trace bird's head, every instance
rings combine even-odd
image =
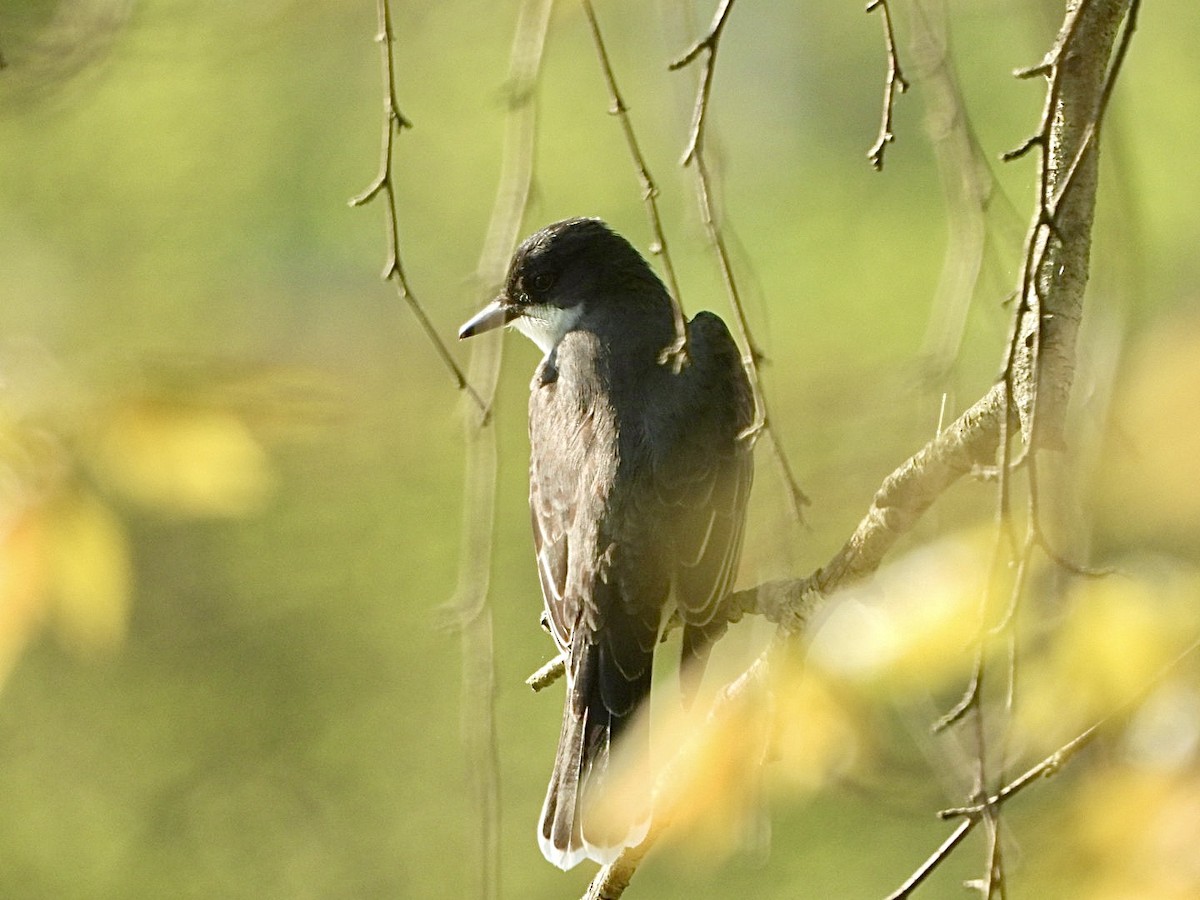
[[[614,298],[627,295],[633,285],[648,282],[662,288],[643,258],[632,245],[598,218],[574,218],[551,224],[527,238],[514,253],[502,293],[460,328],[460,340],[511,323],[548,354],[585,316],[611,304]]]

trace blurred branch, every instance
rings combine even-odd
[[[1004,205],[987,157],[976,136],[958,80],[949,45],[945,0],[914,0],[910,5],[908,54],[921,86],[921,96],[925,110],[924,127],[934,153],[947,214],[947,236],[942,268],[932,302],[920,353],[925,374],[932,382],[946,378],[959,352],[971,303],[978,286],[989,244],[995,240],[987,221],[989,211]],[[1012,222],[1013,230],[1021,226],[1013,209]]]
[[[658,190],[638,143],[627,107],[620,93],[591,0],[581,0],[588,21],[611,101],[610,113],[619,119],[642,190],[643,199],[653,235],[650,251],[661,258],[670,297],[676,337],[674,343],[665,347],[660,355],[660,362],[671,367],[677,374],[688,362],[686,322],[682,309],[680,289],[670,256],[657,202]]]
[[[870,0],[864,10],[869,14],[877,9],[881,10],[888,68],[885,80],[884,94],[882,103],[881,122],[877,138],[867,154],[873,168],[877,171],[882,171],[886,146],[895,140],[892,125],[893,106],[896,94],[906,92],[909,86],[901,71],[897,52],[892,19],[887,0]]]
[[[745,348],[743,362],[753,391],[755,407],[755,421],[742,436],[747,440],[754,442],[764,430],[770,438],[772,450],[788,488],[793,512],[798,522],[803,520],[803,508],[809,501],[795,478],[778,433],[771,420],[762,388],[759,367],[764,355],[752,335],[712,199],[712,184],[704,151],[705,130],[717,51],[733,0],[722,0],[707,33],[668,66],[672,70],[678,70],[696,60],[703,53],[704,61],[695,102],[689,139],[682,160],[683,165],[695,164],[698,196],[702,219],[720,269],[724,286]]]
[[[474,794],[478,878],[476,896],[491,898],[499,895],[500,842],[499,762],[495,715],[495,677],[493,624],[488,596],[490,581],[497,467],[497,437],[488,417],[469,417],[464,421],[466,460],[462,545],[455,598],[443,612],[447,622],[460,631],[462,650],[461,728],[464,740],[467,778]],[[537,117],[536,90],[554,0],[523,0],[512,45],[506,86],[507,112],[501,172],[486,236],[475,273],[480,295],[491,296],[504,276],[507,262],[518,239],[533,180]],[[487,409],[492,409],[500,371],[503,342],[498,332],[472,343],[469,371],[472,383],[481,385]]]
[[[400,257],[398,217],[393,180],[394,139],[403,129],[412,127],[412,123],[401,113],[395,89],[394,36],[388,0],[377,0],[378,32],[375,39],[381,46],[384,107],[379,173],[364,190],[349,201],[350,206],[363,206],[382,194],[385,199],[385,218],[387,233],[387,255],[381,278],[393,283],[401,299],[405,301],[460,389],[466,392],[479,409],[485,419],[490,416],[490,407],[468,381],[409,285]]]

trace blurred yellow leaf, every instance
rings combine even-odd
[[[79,493],[59,499],[47,509],[45,519],[46,543],[49,556],[48,583],[59,633],[71,648],[85,652],[107,649],[119,642],[124,635],[130,601],[132,574],[126,537],[120,522],[98,498],[88,493]]]
[[[1043,862],[1050,871],[1044,876],[1073,886],[1072,895],[1097,900],[1193,900],[1200,895],[1200,856],[1196,852],[1196,840],[1200,833],[1200,773],[1192,770],[1151,770],[1116,765],[1091,771],[1070,802],[1049,859]]]
[[[1021,664],[1021,686],[1017,709],[1017,724],[1035,746],[1049,748],[1100,719],[1139,699],[1153,684],[1153,680],[1200,630],[1194,599],[1200,594],[1200,576],[1184,567],[1159,568],[1143,572],[1075,580],[1064,599],[1068,613],[1047,645],[1026,654]]]
[[[1181,530],[1193,538],[1200,523],[1200,327],[1200,317],[1191,317],[1149,334],[1132,357],[1127,375],[1113,405],[1113,439],[1099,494],[1108,515],[1123,533],[1166,527]]]
[[[978,636],[980,602],[987,585],[993,536],[984,529],[960,534],[921,546],[882,567],[869,587],[846,590],[812,642],[811,658],[826,671],[889,693],[931,690],[964,675],[974,660],[973,650]],[[1007,602],[1007,588],[995,587],[1002,604]]]
[[[857,727],[834,687],[819,673],[777,654],[764,681],[761,667],[735,681],[737,688],[695,703],[688,711],[677,705],[654,721],[652,738],[658,751],[640,759],[617,753],[612,784],[598,799],[596,812],[611,824],[625,823],[643,814],[649,797],[655,797],[655,815],[670,821],[666,838],[706,862],[717,863],[754,834],[756,819],[762,814],[764,781],[769,777],[777,787],[809,793],[818,790],[855,763],[858,744]],[[625,746],[645,746],[634,739]]]
[[[106,424],[99,441],[95,461],[98,472],[117,489],[142,504],[164,511],[195,516],[240,516],[261,507],[272,486],[273,479],[266,452],[240,418],[223,410],[143,399],[120,407]]]
[[[776,761],[774,771],[787,786],[811,792],[826,786],[833,778],[847,773],[861,755],[863,740],[859,723],[860,711],[853,693],[814,665],[804,665],[799,659],[784,659],[775,666],[773,697],[775,721],[772,744],[772,755]]]

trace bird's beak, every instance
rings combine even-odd
[[[478,313],[461,326],[458,335],[460,340],[503,326],[519,315],[518,311],[513,305],[506,303],[507,297],[502,294],[487,305]]]

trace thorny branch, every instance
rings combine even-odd
[[[1018,78],[1038,74],[1049,78],[1047,97],[1037,133],[1004,159],[1016,159],[1035,146],[1043,149],[1040,169],[1038,207],[1026,238],[1018,304],[1007,346],[1003,370],[1010,409],[1000,441],[1000,463],[998,467],[998,506],[1003,530],[1011,525],[1009,483],[1006,475],[1013,467],[1006,423],[1015,415],[1022,418],[1030,496],[1029,534],[1020,555],[1012,554],[1021,565],[1034,545],[1043,550],[1049,558],[1075,574],[1091,576],[1103,573],[1068,561],[1052,550],[1042,530],[1038,500],[1038,470],[1035,458],[1045,432],[1036,426],[1044,328],[1056,328],[1050,345],[1061,358],[1061,342],[1068,341],[1073,348],[1086,277],[1087,247],[1094,196],[1095,162],[1094,143],[1135,26],[1139,0],[1116,0],[1130,5],[1112,65],[1107,67],[1108,45],[1095,48],[1100,76],[1091,87],[1093,94],[1099,84],[1099,98],[1085,123],[1063,121],[1066,68],[1060,65],[1069,55],[1080,53],[1074,42],[1080,39],[1081,23],[1088,24],[1089,0],[1083,0],[1067,15],[1054,48],[1038,66],[1017,72]],[[1063,206],[1086,154],[1092,160],[1091,189],[1074,210]],[[978,703],[979,679],[974,677],[962,699],[938,724],[939,729],[953,723]],[[1073,362],[1069,359],[1058,367],[1052,380],[1059,398],[1069,391]],[[1067,238],[1073,238],[1076,246],[1071,269],[1055,266],[1052,274],[1038,275],[1046,270],[1051,258],[1065,258]],[[1062,401],[1048,413],[1055,417],[1049,447],[1058,446]],[[1069,124],[1075,127],[1077,147],[1067,151],[1063,135]],[[1058,302],[1059,316],[1041,312],[1042,300]],[[1087,26],[1085,46],[1095,46],[1095,23]],[[1073,219],[1071,236],[1060,226],[1069,216]],[[992,628],[991,623],[981,622],[981,643],[983,630]],[[1069,331],[1058,319],[1070,320]],[[1078,219],[1086,219],[1087,228],[1079,226]],[[1069,151],[1071,163],[1062,167]]]
[[[883,171],[885,147],[896,139],[892,129],[893,109],[896,95],[907,91],[909,84],[901,72],[897,53],[893,23],[887,0],[870,0],[864,10],[869,14],[877,9],[881,10],[888,68],[886,76],[882,106],[880,128],[875,142],[867,153],[868,158],[876,171]]]
[[[1088,270],[1097,173],[1097,136],[1135,27],[1139,0],[1078,0],[1068,11],[1054,47],[1040,65],[1018,75],[1041,74],[1048,78],[1047,98],[1037,133],[1005,159],[1014,159],[1036,146],[1041,149],[1037,208],[1026,239],[1019,296],[1004,362],[1006,408],[999,441],[997,565],[1006,539],[1018,571],[1008,606],[999,624],[994,624],[992,596],[996,580],[990,578],[981,609],[975,669],[963,698],[937,725],[944,728],[971,710],[975,727],[977,769],[974,795],[985,798],[969,823],[987,822],[991,839],[986,876],[976,883],[985,899],[1005,895],[1003,857],[999,842],[999,808],[987,787],[983,697],[986,669],[984,646],[999,633],[1007,630],[1008,664],[1005,708],[1011,710],[1015,694],[1016,668],[1015,620],[1032,552],[1042,548],[1053,561],[1062,559],[1051,551],[1040,524],[1038,449],[1062,447],[1063,420],[1074,371],[1074,346]],[[1009,421],[1020,420],[1029,486],[1027,534],[1019,551],[1011,535]],[[971,829],[963,822],[947,842],[925,861],[893,897],[905,897],[950,854],[954,844]],[[1093,573],[1067,563],[1068,571]],[[1115,53],[1112,42],[1123,21]]]
[[[754,442],[764,430],[770,438],[772,450],[788,490],[793,512],[797,521],[803,521],[803,507],[810,502],[799,486],[789,462],[777,429],[773,425],[762,388],[759,367],[764,357],[752,334],[712,199],[712,183],[704,150],[705,129],[716,57],[721,36],[734,0],[722,0],[707,33],[668,66],[672,70],[677,70],[696,60],[703,52],[704,61],[695,102],[689,139],[682,160],[683,165],[694,164],[697,175],[697,189],[702,219],[717,259],[723,282],[745,350],[743,363],[752,387],[755,405],[755,422],[745,431],[744,438]]]
[[[611,101],[610,113],[618,117],[641,185],[643,199],[653,235],[650,251],[661,258],[671,302],[676,338],[673,344],[666,346],[660,355],[660,362],[671,367],[677,373],[688,363],[686,324],[681,303],[681,293],[669,252],[657,202],[658,190],[640,148],[627,107],[620,93],[596,16],[590,0],[581,0],[588,21]]]
[[[405,301],[460,389],[466,392],[478,408],[485,422],[490,416],[490,407],[470,383],[452,356],[409,284],[401,262],[397,208],[393,180],[394,139],[403,129],[412,127],[412,123],[401,113],[395,88],[394,34],[388,0],[377,0],[378,32],[375,39],[381,46],[381,53],[384,102],[380,167],[377,175],[365,189],[349,201],[350,206],[363,206],[382,194],[386,201],[387,255],[381,278],[393,282],[401,299]]]

